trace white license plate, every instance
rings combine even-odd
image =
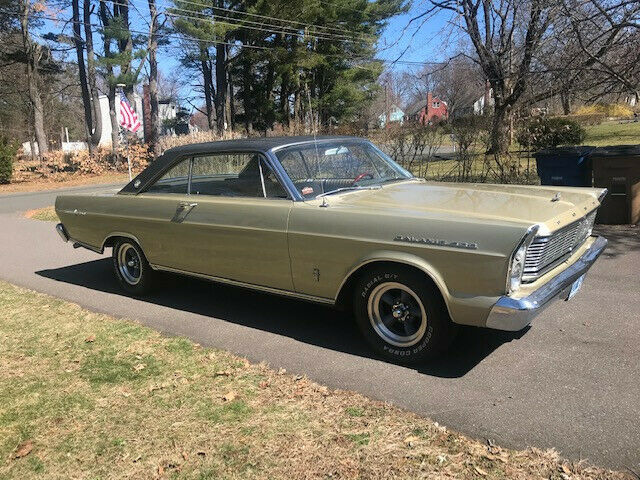
[[[567,300],[569,300],[578,292],[582,285],[586,274],[583,274],[583,275],[573,282],[569,293],[567,297]]]

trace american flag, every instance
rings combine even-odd
[[[130,131],[135,133],[141,126],[140,122],[137,115],[128,100],[124,92],[120,92],[120,126],[125,128]]]

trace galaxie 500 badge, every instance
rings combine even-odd
[[[411,235],[397,235],[394,239],[394,241],[423,244],[439,246],[458,248],[469,249],[477,249],[478,247],[477,243],[473,243],[457,241],[448,241],[440,239],[429,238],[423,237],[419,237]]]

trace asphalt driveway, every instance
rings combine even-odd
[[[120,292],[110,270],[110,259],[61,242],[50,223],[22,218],[19,212],[52,204],[59,191],[30,194],[0,195],[0,279],[70,300],[90,309],[140,321],[169,334],[184,335],[204,345],[210,345],[301,374],[332,387],[354,390],[430,417],[452,429],[514,447],[555,447],[565,456],[611,467],[640,470],[640,229],[607,229],[610,247],[591,270],[580,293],[571,302],[558,302],[536,319],[530,329],[514,334],[471,328],[464,328],[447,356],[419,368],[406,368],[381,361],[370,354],[349,317],[324,307],[197,280],[169,278],[165,289],[144,300],[127,297]],[[93,187],[73,191],[97,190]]]

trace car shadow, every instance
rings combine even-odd
[[[182,276],[165,274],[163,278],[163,288],[147,296],[142,300],[155,304],[210,317],[292,338],[302,342],[359,356],[380,359],[365,343],[355,323],[349,315],[331,308],[302,301]],[[521,337],[527,330],[512,333],[462,326],[450,349],[443,355],[422,365],[409,367],[423,374],[446,378],[455,378],[463,376],[501,345]],[[111,271],[111,259],[103,259],[52,269],[42,270],[35,273],[43,277],[120,296],[125,295],[119,287]]]
[[[616,258],[629,253],[640,251],[640,225],[595,225],[594,232],[605,237],[609,242],[605,250],[602,255],[603,258]]]

